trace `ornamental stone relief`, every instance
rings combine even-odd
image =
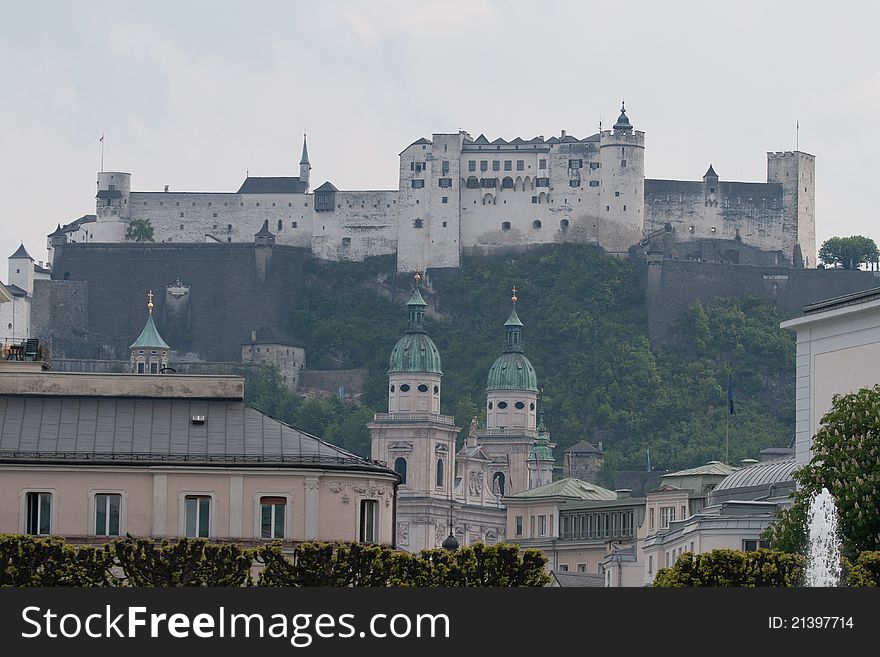
[[[401,546],[409,546],[409,522],[397,522],[397,544]]]

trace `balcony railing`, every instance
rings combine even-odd
[[[376,413],[374,417],[375,421],[395,423],[403,423],[429,421],[452,426],[455,424],[454,417],[426,412],[407,412],[405,413],[397,412],[391,413]]]

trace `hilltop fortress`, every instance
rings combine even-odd
[[[309,154],[304,140],[298,177],[247,177],[237,192],[132,192],[130,172],[98,173],[96,212],[60,227],[49,236],[50,258],[63,243],[124,242],[127,227],[133,220],[149,220],[157,243],[253,243],[255,235],[265,224],[277,244],[305,248],[321,259],[358,261],[373,255],[396,254],[398,271],[459,266],[461,253],[567,242],[594,243],[611,252],[624,252],[654,240],[669,258],[798,267],[815,267],[814,156],[800,151],[769,152],[766,183],[721,181],[711,164],[700,182],[646,179],[644,169],[645,134],[633,128],[623,107],[613,128],[582,139],[562,132],[559,137],[489,141],[483,134],[474,140],[465,131],[416,140],[401,152],[398,190],[341,191],[328,181],[311,190]]]

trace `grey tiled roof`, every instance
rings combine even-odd
[[[551,586],[568,587],[590,587],[601,588],[605,586],[604,576],[590,573],[560,571],[554,570],[552,574],[554,582]]]
[[[101,190],[96,193],[96,198],[101,199],[107,199],[122,198],[122,192],[119,190]]]
[[[21,259],[25,258],[33,260],[33,259],[28,253],[22,243],[18,248],[8,259]]]
[[[301,181],[299,177],[255,177],[249,176],[242,184],[237,193],[242,194],[303,194],[307,191],[305,183]]]
[[[296,340],[288,333],[280,329],[272,327],[261,327],[255,331],[256,335],[254,340],[252,335],[245,341],[241,344],[278,344],[299,347],[303,347],[302,343]]]
[[[756,486],[784,483],[793,481],[793,474],[798,467],[795,458],[781,459],[760,463],[738,470],[724,479],[716,486],[715,491],[719,491]]]
[[[0,463],[41,462],[136,463],[141,465],[175,463],[198,465],[296,467],[352,468],[388,472],[384,465],[358,456],[272,418],[239,400],[213,400],[181,398],[64,397],[2,395],[0,399]]]

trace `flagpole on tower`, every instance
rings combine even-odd
[[[104,135],[103,132],[99,140],[101,145],[101,165],[100,170],[103,174],[104,168]]]

